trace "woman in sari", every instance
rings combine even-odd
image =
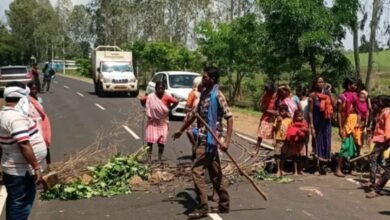
[[[174,108],[178,104],[178,100],[177,100],[165,92],[165,82],[161,81],[156,83],[155,88],[155,92],[148,95],[141,99],[141,103],[146,109],[147,122],[146,129],[146,140],[148,147],[148,160],[151,161],[153,143],[158,143],[158,160],[161,161],[164,150],[168,132],[169,115],[170,107]]]
[[[346,78],[344,81],[343,86],[345,90],[338,98],[338,114],[339,134],[342,140],[342,143],[336,168],[335,175],[339,177],[343,177],[345,176],[342,171],[343,158],[349,158],[353,157],[357,155],[357,150],[354,138],[354,133],[357,127],[359,127],[359,118],[356,109],[357,98],[358,99],[356,90],[357,88],[357,81],[351,78]]]
[[[324,80],[320,75],[314,78],[312,83],[312,87],[308,102],[309,102],[309,130],[311,131],[312,139],[313,152],[316,163],[316,170],[315,174],[318,175],[321,173],[324,174],[323,170],[320,169],[321,165],[320,162],[329,162],[331,158],[331,139],[333,107],[331,96],[331,93],[329,89],[324,89]]]
[[[282,84],[283,85],[279,85],[277,92],[277,100],[276,102],[277,106],[282,105],[280,104],[285,104],[288,106],[289,116],[291,118],[293,118],[295,112],[299,107],[299,100],[296,96],[292,96],[290,87],[288,85]]]
[[[41,98],[37,96],[39,88],[36,83],[36,82],[33,81],[28,84],[29,90],[30,88],[29,101],[28,115],[38,126],[39,130],[41,133],[46,144],[47,148],[46,162],[49,164],[51,163],[50,149],[51,141],[51,126],[49,118],[46,114],[41,103],[42,101],[38,98]]]
[[[184,120],[185,122],[189,117],[189,116],[192,112],[194,108],[198,105],[202,88],[202,83],[201,85],[202,79],[201,75],[200,77],[196,77],[193,82],[193,87],[191,92],[189,93],[186,104],[186,108],[187,114]],[[192,130],[195,126],[190,126],[187,130],[187,135],[192,145],[194,146],[196,141],[194,136]]]
[[[270,83],[264,87],[264,94],[261,96],[259,106],[260,106],[260,110],[262,113],[262,115],[260,119],[258,130],[258,136],[254,154],[253,153],[254,156],[258,154],[260,149],[261,144],[263,139],[266,139],[273,140],[274,136],[274,130],[273,128],[276,117],[277,116],[276,101],[277,96],[276,91],[274,84]]]

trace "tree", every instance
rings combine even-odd
[[[332,9],[333,12],[336,16],[341,25],[345,25],[347,27],[352,31],[353,35],[353,48],[354,54],[355,70],[356,76],[359,80],[361,78],[360,73],[360,67],[359,44],[359,26],[365,26],[361,24],[359,25],[358,15],[359,9],[363,9],[360,6],[359,0],[335,0],[334,5]],[[364,10],[360,10],[364,15],[361,23],[365,23],[365,18],[367,15]]]
[[[365,82],[367,90],[370,91],[371,89],[371,77],[373,65],[373,53],[375,49],[376,37],[376,33],[381,15],[383,11],[383,0],[373,0],[373,7],[372,18],[370,24],[370,39],[368,55],[368,65],[367,69],[366,82]]]
[[[22,47],[19,41],[17,41],[15,37],[10,33],[6,26],[6,25],[1,22],[0,23],[0,66],[3,65],[19,64],[23,64],[24,62],[22,55]]]
[[[249,75],[251,75],[260,72],[262,45],[261,37],[263,28],[260,22],[254,14],[248,14],[234,20],[230,23],[226,24],[220,24],[214,29],[211,23],[209,22],[202,23],[198,28],[198,37],[197,41],[201,52],[207,58],[210,63],[215,63],[223,69],[225,73],[235,77],[235,81],[229,81],[233,86],[232,94],[230,94],[229,100],[233,105],[240,91],[242,80]],[[232,79],[230,76],[228,80]]]

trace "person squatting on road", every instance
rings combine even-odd
[[[161,162],[167,137],[169,125],[169,112],[171,107],[174,108],[178,104],[178,100],[177,100],[165,92],[165,82],[160,81],[155,84],[155,92],[148,95],[140,99],[141,104],[145,107],[147,119],[146,131],[146,135],[145,140],[148,146],[148,160],[151,161],[152,157],[152,148],[154,143],[158,143],[158,160]]]
[[[211,212],[224,213],[228,213],[230,200],[229,195],[224,184],[217,143],[210,132],[209,133],[200,120],[197,120],[197,127],[198,125],[196,144],[196,154],[192,169],[192,174],[196,192],[199,199],[199,206],[192,212],[187,215],[191,219],[206,217],[209,210],[208,203],[207,185],[205,181],[205,173],[207,168],[214,189],[219,197],[218,207],[211,208]],[[179,138],[182,134],[194,121],[198,113],[202,119],[206,121],[208,125],[217,136],[221,137],[222,133],[222,117],[227,121],[227,132],[223,143],[219,148],[223,151],[227,151],[230,144],[233,126],[233,117],[224,95],[219,89],[218,82],[220,73],[218,69],[214,67],[205,67],[202,82],[204,89],[201,94],[200,100],[198,105],[193,111],[191,116],[183,125],[180,130],[173,134],[174,139]]]
[[[371,182],[374,183],[374,190],[365,196],[368,198],[374,198],[379,196],[381,191],[386,184],[390,178],[390,159],[386,159],[384,170],[384,174],[380,178],[378,182],[375,182],[376,176],[376,171],[377,167],[376,165],[377,159],[385,150],[389,148],[390,144],[390,97],[386,96],[388,97],[383,97],[379,98],[378,102],[378,106],[381,110],[378,117],[376,119],[376,124],[372,140],[375,144],[374,151],[377,152],[371,155],[370,159],[373,163],[370,164],[375,163],[375,167],[371,167],[372,172],[370,176],[371,178]]]
[[[9,82],[4,91],[5,105],[0,112],[0,144],[2,151],[1,165],[3,173],[3,180],[7,191],[6,208],[6,220],[27,220],[32,208],[36,192],[36,185],[42,183],[42,172],[46,165],[45,160],[47,152],[45,142],[36,123],[28,117],[28,102],[27,98],[28,94],[24,84],[17,82]]]

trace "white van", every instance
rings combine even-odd
[[[146,94],[154,93],[155,87],[156,82],[162,81],[166,82],[166,92],[178,100],[179,104],[171,111],[171,115],[177,117],[185,117],[186,113],[185,107],[188,95],[192,89],[194,79],[201,74],[193,72],[175,71],[164,71],[155,73],[153,78],[148,84],[146,90]]]

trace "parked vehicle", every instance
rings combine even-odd
[[[7,83],[13,81],[18,81],[23,83],[27,85],[32,79],[32,73],[28,71],[27,67],[25,66],[3,66],[1,67],[0,68],[0,90],[2,91],[4,90]]]
[[[192,89],[194,77],[195,78],[201,75],[193,72],[173,71],[165,71],[163,72],[157,72],[152,79],[148,84],[146,90],[146,94],[149,94],[155,91],[155,86],[156,82],[161,81],[166,82],[166,92],[178,100],[179,104],[171,111],[171,115],[177,117],[184,117],[186,113],[185,106],[187,99],[188,95]]]
[[[138,80],[134,74],[132,62],[132,52],[128,51],[124,51],[120,48],[116,46],[99,46],[93,50],[92,55],[93,80],[94,84],[95,92],[98,96],[102,97],[109,93],[125,93],[130,92],[131,96],[138,96],[139,91],[138,84]]]

